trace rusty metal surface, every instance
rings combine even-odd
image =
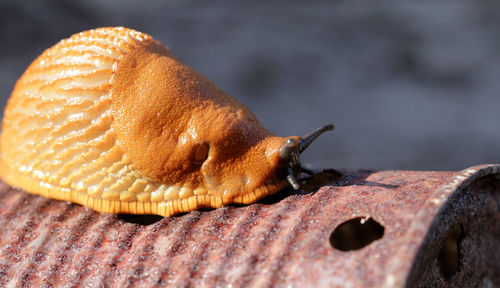
[[[0,287],[137,287],[186,286],[209,287],[215,286],[254,287],[286,286],[299,287],[378,287],[476,285],[488,287],[500,286],[500,248],[500,169],[498,165],[484,165],[467,169],[461,172],[374,171],[346,171],[341,181],[321,187],[317,192],[292,194],[289,189],[253,205],[239,207],[231,206],[209,211],[198,211],[175,217],[162,219],[150,225],[133,224],[115,215],[99,214],[81,206],[31,195],[0,183]],[[360,249],[344,251],[333,248],[330,242],[331,233],[342,223],[357,217],[372,218],[384,227],[383,237]],[[440,272],[438,257],[451,227],[461,227],[458,270],[447,276]]]

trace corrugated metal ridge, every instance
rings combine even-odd
[[[153,224],[145,226],[126,222],[116,215],[100,214],[78,205],[47,199],[10,188],[4,182],[0,184],[0,287],[141,287],[186,286],[208,287],[233,285],[237,287],[302,286],[328,287],[337,286],[370,287],[388,285],[388,276],[399,271],[404,275],[395,275],[394,285],[402,283],[410,269],[411,264],[402,271],[394,268],[394,256],[412,262],[420,246],[418,240],[423,238],[432,221],[426,218],[417,234],[407,235],[416,231],[415,216],[424,211],[432,217],[441,207],[428,208],[429,201],[438,193],[462,176],[453,172],[391,171],[361,171],[345,171],[344,177],[334,185],[324,186],[315,193],[301,194],[286,190],[271,198],[249,206],[231,206],[208,211],[197,211],[175,217],[165,218]],[[371,217],[386,228],[383,237],[358,250],[346,252],[335,249],[330,245],[330,235],[338,225],[355,217]],[[489,174],[499,174],[489,166],[473,169]],[[406,255],[401,255],[402,243],[408,244]],[[470,174],[459,182],[465,183],[474,177]],[[415,242],[407,242],[410,235]]]

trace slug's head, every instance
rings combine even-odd
[[[216,138],[206,137],[202,144],[198,144],[193,156],[194,162],[198,161],[205,186],[214,193],[219,191],[226,195],[246,195],[255,193],[256,197],[268,195],[281,189],[287,181],[295,189],[300,189],[296,179],[303,171],[311,175],[311,171],[301,166],[299,156],[319,135],[328,130],[333,130],[333,125],[327,125],[315,131],[304,137],[291,136],[286,138],[274,136],[261,127],[259,123],[253,120],[254,115],[249,112],[252,117],[244,120],[235,120],[218,133]]]
[[[316,138],[324,132],[335,128],[330,124],[318,129],[304,137],[291,136],[286,138],[273,136],[257,122],[252,113],[249,111],[241,118],[234,117],[231,121],[226,121],[224,125],[216,125],[208,127],[204,127],[203,131],[192,133],[201,127],[196,125],[191,128],[189,135],[195,135],[192,142],[194,146],[190,158],[195,166],[199,164],[199,173],[203,180],[203,185],[209,192],[214,194],[221,193],[225,196],[235,197],[241,195],[255,194],[257,198],[276,192],[285,186],[287,181],[295,190],[300,188],[296,179],[303,173],[312,174],[311,171],[301,166],[300,155]],[[198,123],[215,123],[210,121],[201,121]]]

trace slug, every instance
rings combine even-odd
[[[219,89],[207,78],[180,62],[167,48],[147,34],[121,27],[110,27],[81,32],[61,41],[41,54],[27,69],[17,82],[5,108],[0,145],[0,176],[10,185],[45,197],[77,203],[103,213],[144,214],[157,214],[165,217],[204,208],[215,208],[232,203],[249,204],[280,190],[289,184],[298,189],[297,177],[303,172],[311,173],[300,165],[299,155],[315,138],[325,131],[333,129],[333,125],[327,125],[302,138],[297,136],[277,137],[261,126],[255,115],[246,107]]]

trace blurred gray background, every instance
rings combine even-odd
[[[336,125],[336,130],[321,137],[303,154],[303,162],[311,167],[448,170],[458,170],[477,164],[500,163],[500,3],[491,1],[407,1],[274,1],[113,1],[109,0],[51,1],[4,1],[0,1],[0,86],[2,111],[16,80],[36,56],[59,40],[79,31],[104,26],[126,26],[149,34],[169,46],[182,61],[210,78],[221,88],[248,106],[268,129],[280,136],[302,135],[330,121]]]

